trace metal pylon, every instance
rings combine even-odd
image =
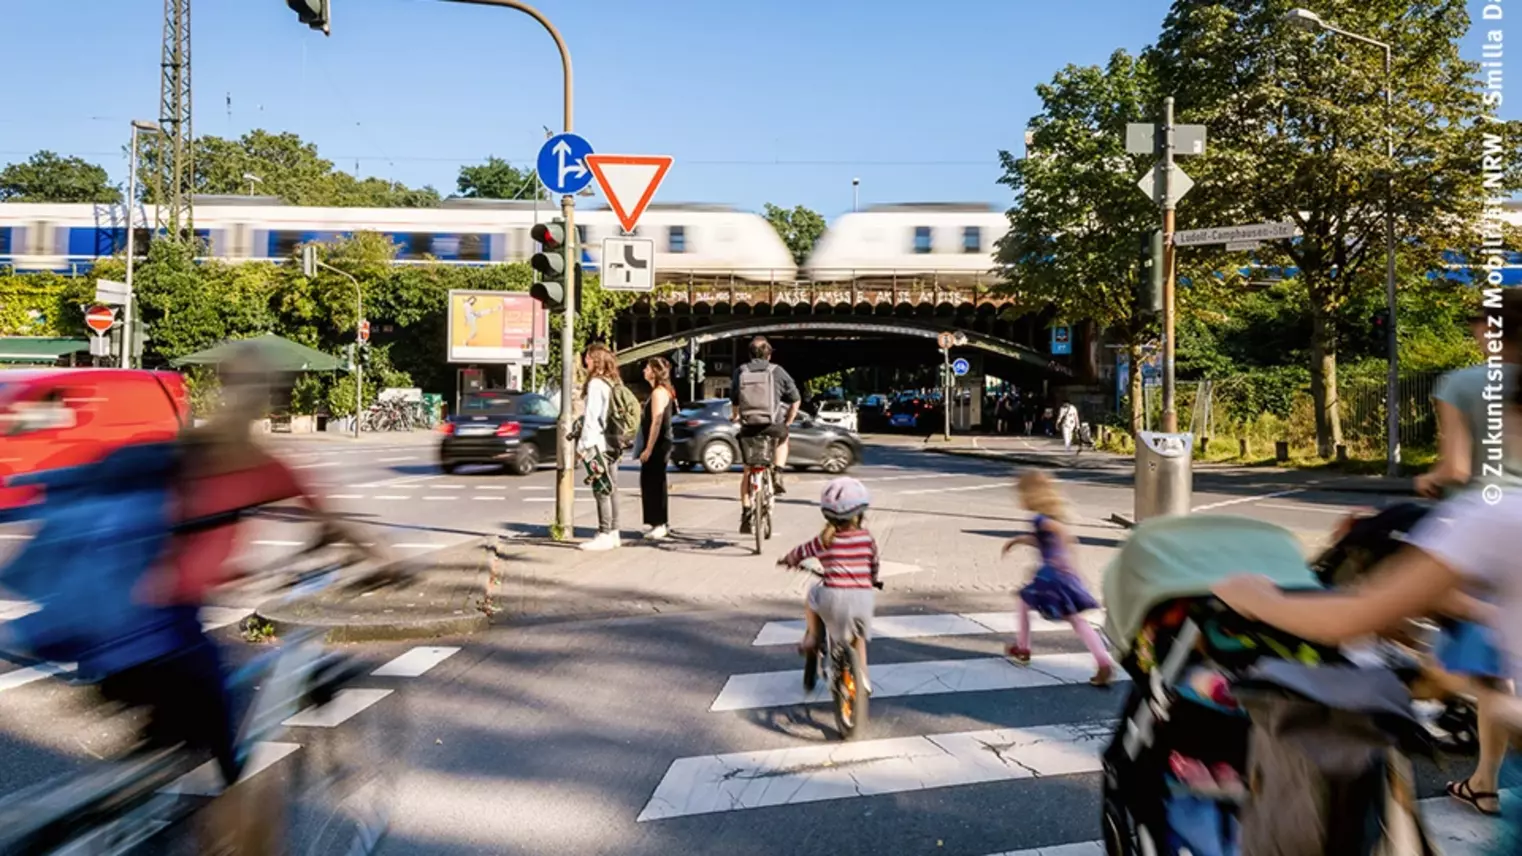
[[[165,0],[161,76],[160,138],[155,183],[157,230],[169,237],[188,240],[193,234],[192,198],[194,190],[194,137],[192,125],[192,113],[190,0]]]

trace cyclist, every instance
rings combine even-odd
[[[820,508],[828,524],[819,536],[795,548],[777,563],[783,566],[797,569],[806,559],[817,559],[824,569],[823,580],[809,590],[806,603],[805,637],[797,648],[804,657],[811,656],[825,627],[833,640],[852,639],[861,664],[863,685],[870,694],[866,649],[875,607],[875,593],[880,571],[880,558],[874,537],[864,526],[864,516],[870,505],[870,495],[862,482],[852,478],[838,478],[827,484],[822,493]]]
[[[787,462],[789,447],[788,428],[797,417],[801,404],[801,396],[795,382],[785,370],[771,362],[772,348],[766,338],[757,336],[749,345],[751,360],[734,371],[731,387],[732,419],[740,424],[741,440],[767,436],[776,442],[773,475],[774,490],[779,496],[786,493],[781,473]],[[742,507],[741,534],[751,534],[753,524],[749,477],[742,477],[740,491]]]

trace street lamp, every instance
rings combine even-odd
[[[1310,10],[1296,7],[1285,14],[1285,22],[1309,32],[1326,31],[1380,49],[1383,53],[1384,89],[1385,101],[1384,116],[1387,150],[1386,203],[1386,257],[1387,265],[1386,292],[1388,320],[1387,331],[1388,364],[1387,389],[1387,475],[1397,476],[1400,462],[1398,397],[1398,343],[1396,329],[1396,249],[1394,192],[1393,188],[1395,135],[1392,118],[1393,103],[1392,49],[1390,44],[1335,27]]]
[[[859,190],[860,178],[853,178],[852,182],[853,190],[853,213],[859,211]]]
[[[250,173],[245,173],[242,175],[242,179],[249,182],[249,195],[252,196],[256,195],[255,190],[255,184],[262,185],[263,183],[262,179],[259,177]]]
[[[132,120],[129,156],[129,181],[126,202],[126,222],[127,236],[125,282],[126,292],[126,302],[123,313],[120,366],[124,368],[132,368],[132,353],[133,278],[135,257],[135,230],[132,217],[136,207],[136,178],[139,145],[138,132],[160,133],[161,129],[156,123],[145,120]]]

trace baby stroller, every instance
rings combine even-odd
[[[1336,542],[1312,563],[1312,567],[1321,583],[1328,587],[1341,587],[1357,582],[1379,563],[1400,549],[1406,538],[1434,507],[1428,504],[1412,502],[1398,504],[1376,512],[1350,515],[1338,530]],[[1458,752],[1472,753],[1478,750],[1477,713],[1472,699],[1432,690],[1413,684],[1413,694],[1442,702],[1443,710],[1432,723],[1446,736],[1445,748]],[[1410,647],[1404,650],[1392,643],[1384,643],[1383,648],[1387,660],[1401,659],[1419,669],[1410,651],[1430,651],[1432,639],[1438,628],[1432,621],[1411,622],[1404,640]]]
[[[1409,762],[1402,748],[1419,746],[1420,725],[1410,711],[1409,695],[1395,671],[1354,667],[1338,652],[1241,617],[1210,595],[1211,585],[1227,576],[1244,572],[1264,575],[1286,590],[1321,589],[1292,534],[1272,524],[1237,516],[1191,515],[1150,520],[1137,527],[1105,573],[1106,631],[1134,682],[1115,735],[1104,754],[1102,826],[1107,856],[1257,856],[1261,854],[1371,854],[1411,856],[1433,853],[1417,816]]]

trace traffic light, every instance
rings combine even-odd
[[[330,35],[330,0],[287,0],[288,7],[296,12],[302,23],[307,25],[311,28],[322,32],[326,35]]]
[[[704,382],[706,374],[706,367],[703,360],[695,360],[693,364],[694,383],[701,384]]]
[[[1163,308],[1164,274],[1164,238],[1161,230],[1157,230],[1141,237],[1136,293],[1136,310],[1138,315],[1145,318],[1160,314]]]
[[[1375,336],[1381,341],[1386,337],[1389,325],[1389,315],[1388,310],[1382,309],[1375,312],[1371,317],[1371,329]]]
[[[531,236],[540,246],[540,251],[531,258],[531,266],[540,275],[541,281],[531,286],[530,295],[543,303],[547,309],[560,310],[564,308],[565,301],[566,249],[564,221],[557,219],[549,223],[536,224],[531,231]]]

